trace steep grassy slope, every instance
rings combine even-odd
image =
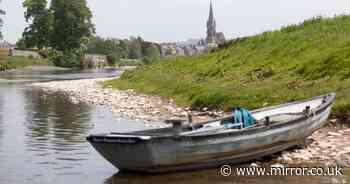
[[[170,59],[148,66],[142,67],[134,71],[126,72],[120,79],[107,82],[106,85],[121,89],[134,89],[139,92],[158,95],[169,98],[173,98],[179,105],[197,107],[209,107],[227,110],[235,106],[242,106],[250,108],[256,108],[309,97],[335,91],[338,95],[336,110],[337,115],[348,113],[350,109],[350,16],[340,16],[333,18],[315,18],[298,25],[293,25],[283,28],[279,31],[267,32],[252,37],[236,39],[216,51],[206,55],[194,57],[181,57]]]

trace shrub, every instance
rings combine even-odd
[[[114,54],[111,54],[107,55],[107,61],[109,66],[115,66],[120,60],[119,56]]]
[[[148,65],[152,63],[152,61],[153,63],[152,58],[148,57],[144,57],[142,61],[145,65]]]
[[[342,103],[340,104],[336,106],[335,106],[333,115],[335,115],[333,116],[339,120],[339,122],[345,123],[349,123],[350,121],[350,104],[348,103]]]
[[[55,52],[55,54],[51,56],[53,57],[51,58],[55,66],[64,67],[77,67],[81,68],[83,66],[82,61],[83,57],[81,53],[80,52],[72,51],[66,51],[62,53],[60,52]]]
[[[202,108],[206,107],[208,108],[217,109],[221,107],[228,98],[224,93],[216,91],[207,91],[209,92],[204,92],[194,97],[193,103],[191,104],[192,108]]]

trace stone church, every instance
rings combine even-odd
[[[214,48],[218,47],[219,45],[224,43],[226,41],[225,38],[224,34],[221,32],[216,32],[216,22],[214,16],[213,6],[211,1],[210,5],[209,16],[207,23],[207,34],[206,38],[198,39],[190,39],[184,42],[164,43],[159,44],[162,58],[163,57],[183,56],[196,55],[202,54],[207,52]]]
[[[224,43],[225,41],[225,37],[223,33],[221,32],[216,32],[216,21],[215,21],[213,9],[212,2],[210,4],[209,20],[208,18],[207,25],[207,31],[206,44],[207,42],[208,46],[215,47],[220,44]]]

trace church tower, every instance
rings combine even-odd
[[[209,20],[208,18],[207,25],[207,36],[206,41],[208,44],[212,43],[216,43],[216,24],[213,11],[212,3],[211,1],[210,5]]]

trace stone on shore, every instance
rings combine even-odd
[[[223,112],[210,112],[207,108],[202,109],[206,112],[195,112],[188,108],[180,108],[176,106],[173,100],[165,100],[159,97],[139,94],[132,90],[120,91],[108,88],[102,88],[99,83],[111,79],[109,78],[104,79],[89,79],[69,81],[58,81],[32,84],[32,86],[41,88],[49,92],[62,92],[67,94],[73,103],[85,103],[95,105],[101,105],[109,107],[116,116],[126,118],[138,120],[142,120],[147,123],[150,127],[159,128],[169,126],[163,123],[167,118],[174,117],[184,119],[189,113],[198,115],[193,117],[194,122],[208,120],[209,116],[222,116]],[[284,164],[307,163],[312,163],[321,162],[327,165],[333,165],[340,164],[345,165],[349,164],[350,152],[350,129],[335,130],[331,128],[331,131],[324,131],[329,129],[325,128],[314,133],[310,138],[314,141],[303,149],[296,149],[284,152],[276,159]],[[336,122],[337,120],[331,121]]]
[[[103,88],[99,83],[107,80],[111,80],[111,78],[103,78],[99,79],[84,79],[80,80],[58,81],[38,83],[31,84],[32,86],[41,88],[49,92],[61,92],[67,94],[72,103],[76,104],[81,103],[85,103],[93,105],[108,106],[116,116],[132,119],[140,119],[146,122],[152,122],[152,124],[162,125],[163,127],[168,125],[163,124],[164,120],[168,119],[172,117],[186,118],[188,113],[197,113],[195,112],[189,111],[189,108],[181,108],[176,106],[173,100],[165,100],[157,96],[150,96],[141,94],[137,94],[134,90],[129,90],[121,91],[108,88]],[[219,112],[215,112],[211,113],[216,115],[220,113]],[[204,119],[208,119],[207,115]],[[196,120],[199,118],[193,118]]]

